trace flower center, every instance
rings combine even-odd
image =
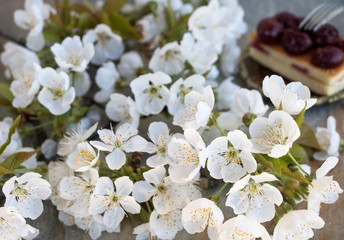
[[[234,233],[230,236],[232,236],[232,239],[241,239],[249,240],[253,240],[257,239],[251,234],[243,231],[236,227]]]
[[[15,200],[18,202],[20,197],[24,197],[24,199],[27,195],[31,194],[23,187],[27,184],[27,182],[22,184],[20,184],[15,180],[14,184],[14,188],[10,193],[10,194],[15,196]]]
[[[180,87],[179,91],[177,96],[182,100],[183,103],[185,98],[185,97],[191,90],[191,88],[187,88],[182,84]]]
[[[209,208],[201,208],[197,209],[192,212],[191,219],[197,222],[197,221],[202,220],[209,220],[211,211],[211,210],[210,206]]]
[[[54,100],[61,100],[64,95],[66,91],[64,90],[63,90],[62,86],[58,86],[60,87],[52,88],[48,88],[49,91],[53,94],[54,98]]]
[[[165,61],[171,61],[169,60],[173,59],[174,56],[179,53],[178,51],[174,50],[168,50],[164,55]]]
[[[77,55],[73,53],[69,53],[71,54],[67,57],[67,61],[76,66],[80,64],[81,60],[80,56]]]
[[[97,33],[98,42],[101,44],[106,44],[104,43],[108,41],[112,39],[111,38],[106,32],[99,32],[101,33]]]
[[[228,147],[223,153],[219,154],[221,156],[225,158],[226,160],[225,165],[227,166],[233,162],[241,166],[243,166],[243,165],[239,156],[240,152],[239,150],[233,147]]]
[[[280,145],[278,144],[285,145],[286,141],[287,141],[288,137],[284,137],[284,135],[282,131],[282,125],[275,122],[274,121],[274,125],[267,125],[265,129],[262,128],[260,131],[262,133],[260,137],[259,136],[260,141],[256,141],[256,144],[264,144],[269,146]]]
[[[87,164],[91,162],[95,158],[94,154],[90,151],[85,150],[81,150],[76,156],[76,158],[75,162],[79,162],[80,161]]]

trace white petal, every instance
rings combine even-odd
[[[134,197],[128,196],[123,196],[122,198],[121,196],[120,202],[121,206],[125,209],[125,211],[129,212],[133,214],[138,214],[140,212],[140,208],[141,208],[139,204],[135,201]]]
[[[338,158],[334,157],[329,157],[316,172],[316,177],[317,179],[323,177],[332,169],[336,166],[338,162]]]
[[[114,151],[106,156],[106,163],[108,164],[109,168],[113,170],[117,170],[119,169],[125,164],[126,160],[126,156],[122,150],[118,148],[117,147]]]
[[[162,180],[165,175],[166,171],[164,167],[162,166],[160,166],[156,168],[143,173],[143,175],[144,179],[150,183],[151,183],[157,186],[158,185],[160,184]]]
[[[153,186],[146,181],[138,181],[133,185],[132,194],[136,201],[142,203],[140,202],[145,202],[147,201],[155,194],[156,190]]]
[[[129,195],[131,193],[133,185],[133,183],[129,178],[128,176],[122,176],[124,177],[117,178],[114,183],[116,187],[116,193],[120,196]]]

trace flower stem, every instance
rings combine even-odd
[[[213,201],[218,205],[219,201],[219,196],[224,189],[226,188],[229,183],[230,182],[226,182],[216,194],[209,199]]]
[[[148,200],[146,203],[147,209],[149,213],[150,215],[151,213],[151,211],[152,213]]]
[[[303,173],[306,173],[304,174],[308,177],[310,177],[310,176],[300,165],[296,160],[290,153],[289,151],[288,154],[288,155],[292,160],[299,168]]]
[[[47,122],[46,122],[36,126],[28,128],[26,128],[26,130],[31,131],[41,128],[45,126],[46,126],[50,125],[54,123],[54,121],[49,121]]]
[[[212,113],[210,118],[214,125],[215,126],[216,126],[219,131],[220,131],[223,136],[227,136],[227,135],[223,130],[218,124],[216,120],[215,119],[213,114]]]
[[[75,86],[76,72],[72,71],[71,75],[72,73],[72,86],[75,87]]]

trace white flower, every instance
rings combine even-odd
[[[312,229],[319,229],[323,227],[325,223],[314,211],[310,210],[296,210],[287,213],[281,218],[274,229],[273,240],[280,240],[299,239],[306,240],[312,238],[314,235]]]
[[[1,57],[1,61],[4,66],[8,68],[9,71],[6,72],[6,75],[9,79],[12,74],[13,73],[19,70],[20,71],[25,64],[26,62],[30,62],[40,64],[40,62],[38,56],[33,52],[12,42],[6,42],[4,45],[4,52],[2,52]]]
[[[130,82],[138,76],[137,73],[138,70],[144,67],[144,65],[141,56],[135,51],[130,51],[125,53],[121,56],[121,57],[118,65],[117,66],[119,72],[121,76]]]
[[[217,233],[224,219],[223,213],[219,207],[212,201],[205,198],[201,198],[187,204],[187,206],[183,208],[182,213],[182,222],[185,229],[188,233],[193,234],[202,232],[208,227],[208,235],[210,239],[217,239]]]
[[[88,170],[97,163],[99,156],[99,151],[98,154],[97,154],[92,146],[87,142],[82,142],[78,144],[77,143],[76,149],[68,156],[66,161],[69,167],[79,172],[83,172]]]
[[[173,137],[168,147],[168,153],[170,157],[170,165],[169,170],[170,176],[172,181],[177,182],[188,182],[195,178],[200,171],[201,167],[205,167],[206,158],[205,153],[205,144],[197,131],[191,128],[186,128],[184,132],[185,139]]]
[[[83,45],[81,41],[79,36],[74,36],[72,37],[68,37],[63,40],[61,44],[56,43],[50,48],[55,57],[55,60],[59,67],[63,69],[66,69],[77,72],[84,72],[90,60],[94,54],[94,47],[92,43],[87,43]]]
[[[338,197],[338,194],[343,192],[338,183],[338,182],[333,180],[333,176],[325,176],[331,169],[335,167],[338,162],[338,158],[334,157],[329,157],[323,164],[316,172],[316,179],[312,180],[312,185],[309,185],[309,193],[307,201],[308,201],[308,209],[316,212],[319,214],[320,207],[321,203],[331,204],[337,201]]]
[[[149,223],[146,223],[139,225],[134,228],[133,233],[133,234],[137,235],[135,239],[138,240],[147,240],[154,239],[154,238],[156,235],[152,230]]]
[[[110,169],[119,169],[125,164],[126,160],[126,156],[124,152],[128,152],[143,151],[147,145],[147,141],[142,137],[137,134],[138,130],[131,125],[127,123],[120,126],[116,131],[116,133],[112,130],[107,129],[99,130],[97,132],[102,142],[98,141],[91,141],[90,143],[96,148],[101,151],[110,152],[106,157],[106,162]]]
[[[25,168],[32,169],[33,169],[37,168],[37,154],[35,154],[33,155],[22,163],[21,165],[25,167]],[[33,148],[29,147],[25,147],[20,149],[19,148],[18,152],[33,152],[36,150]]]
[[[226,182],[236,182],[247,173],[251,173],[255,171],[257,167],[257,163],[251,154],[252,144],[248,138],[247,138],[246,134],[239,130],[235,130],[228,133],[226,137],[225,136],[219,137],[213,140],[206,150],[206,154],[208,158],[207,167],[209,171],[211,176],[217,179],[222,179]]]
[[[180,73],[184,68],[184,65],[185,59],[181,51],[180,44],[179,46],[178,42],[174,41],[166,44],[161,48],[157,47],[154,53],[149,62],[149,68],[154,72],[156,72],[161,71],[166,73],[167,74],[172,75]]]
[[[50,159],[56,156],[57,150],[57,142],[51,139],[46,139],[42,144],[41,146],[43,155],[46,159]]]
[[[79,143],[83,142],[89,138],[95,131],[97,128],[98,123],[96,123],[88,129],[85,129],[83,124],[82,123],[78,125],[76,129],[70,129],[65,133],[64,138],[61,139],[58,144],[58,149],[57,154],[63,156],[67,156],[71,154],[76,148]]]
[[[186,59],[190,64],[195,72],[199,74],[202,74],[210,70],[212,66],[217,60],[218,56],[215,47],[211,44],[207,42],[202,41],[198,41],[189,33],[185,33],[181,42],[181,51]]]
[[[129,123],[134,127],[138,128],[139,124],[140,117],[140,113],[138,112],[136,104],[132,99],[131,97],[128,97],[122,94],[116,93],[114,93],[110,95],[110,101],[106,104],[105,111],[106,114],[108,118],[116,122],[120,122],[120,124],[127,123]]]
[[[232,104],[233,105],[235,98],[235,93],[240,87],[231,81],[233,81],[233,79],[231,76],[223,81],[222,82],[216,89],[215,91],[217,94],[217,101],[215,107],[220,110],[225,110],[231,108]]]
[[[318,141],[320,146],[323,151],[319,151],[314,153],[313,157],[317,160],[326,160],[329,156],[337,157],[339,156],[340,136],[336,130],[336,120],[333,116],[329,116],[327,120],[327,128],[317,127],[316,132],[316,137]]]
[[[174,116],[173,123],[175,125],[181,126],[184,129],[188,128],[192,128],[196,130],[202,127],[206,126],[214,106],[214,95],[211,87],[207,85],[204,89],[202,93],[196,92],[197,91],[192,91],[186,95],[184,103],[185,107],[177,112]]]
[[[138,31],[142,37],[139,41],[141,43],[148,43],[154,40],[158,35],[160,31],[159,28],[158,24],[153,14],[148,14],[143,17],[138,21],[135,24]]]
[[[2,239],[12,240],[16,240],[20,239],[22,231],[26,224],[26,222],[24,218],[19,214],[15,208],[0,207],[0,217],[1,215],[0,224],[0,235]]]
[[[292,82],[286,85],[285,84],[283,79],[280,76],[274,75],[266,76],[263,81],[263,91],[265,96],[268,97],[277,109],[281,109],[290,114],[297,114],[301,112],[306,105],[306,109],[308,109],[314,105],[318,101],[314,98],[311,98],[310,91],[308,87],[299,82]]]
[[[97,85],[100,89],[101,90],[94,94],[94,100],[99,103],[103,103],[109,100],[111,94],[114,92],[115,88],[115,83],[118,78],[119,78],[119,74],[114,63],[112,62],[107,62],[102,65],[102,67],[98,68],[95,78],[96,83]]]
[[[12,207],[16,208],[23,217],[27,218],[36,219],[42,214],[43,210],[43,205],[42,200],[46,199],[50,196],[51,192],[50,184],[46,180],[42,179],[40,174],[32,172],[23,174],[20,178],[15,176],[6,181],[2,189],[3,192],[6,197],[5,207]]]
[[[133,214],[136,214],[140,212],[140,205],[135,201],[133,197],[129,196],[132,190],[133,184],[129,177],[126,176],[118,178],[114,181],[116,187],[116,191],[110,178],[106,177],[100,177],[96,185],[95,189],[90,201],[89,213],[93,215],[98,214],[104,213],[104,225],[110,228],[116,228],[120,223],[123,219],[125,214],[124,210]]]
[[[264,103],[261,94],[256,90],[250,90],[243,88],[236,91],[235,94],[234,104],[232,106],[229,112],[225,112],[220,114],[220,115],[217,119],[218,124],[224,129],[229,130],[233,130],[239,127],[244,124],[243,117],[247,114],[253,114],[258,117],[260,117],[264,115],[268,109],[268,105],[264,105]]]
[[[267,240],[271,240],[271,238],[265,227],[255,220],[247,216],[243,215],[239,215],[236,217],[234,217],[226,221],[222,226],[222,231],[220,237],[221,240],[225,240],[248,239],[253,240],[258,239]]]
[[[5,148],[4,152],[0,155],[0,161],[1,163],[4,159],[18,151],[22,147],[22,143],[21,138],[19,134],[16,130],[12,136],[9,145]],[[13,123],[13,119],[9,117],[7,117],[0,121],[0,145],[2,145],[7,141],[10,128]]]
[[[144,181],[139,181],[134,184],[133,191],[133,195],[136,201],[141,203],[148,201],[153,196],[153,204],[156,210],[160,214],[165,214],[176,209],[180,208],[187,199],[185,188],[180,185],[175,183],[171,181],[169,177],[164,177],[166,172],[165,167],[161,166],[143,173]]]
[[[233,208],[235,214],[241,214],[245,213],[247,217],[249,217],[259,222],[264,222],[269,221],[274,218],[275,214],[275,204],[279,206],[282,202],[283,198],[281,194],[277,188],[267,183],[262,182],[278,181],[278,179],[273,175],[264,172],[262,174],[253,176],[249,175],[241,179],[234,184],[228,193],[229,194],[227,198],[226,205]]]
[[[39,234],[39,230],[27,224],[23,227],[22,232],[20,238],[20,239],[31,240],[36,238]]]
[[[253,150],[256,152],[268,154],[269,156],[274,158],[278,158],[287,154],[292,146],[293,142],[299,138],[300,134],[300,130],[295,121],[289,114],[283,111],[274,111],[270,113],[269,118],[261,117],[257,118],[250,124],[249,131],[252,138],[251,141],[253,145]]]
[[[95,64],[100,65],[107,60],[117,60],[124,51],[124,45],[122,42],[122,37],[117,34],[113,33],[110,27],[105,24],[99,24],[92,30],[88,30],[86,34],[84,35],[82,40],[85,45],[90,43],[94,45],[95,52],[91,62]]]
[[[74,214],[72,215],[76,216],[85,217],[85,214],[88,215],[88,210],[89,200],[92,193],[99,178],[98,171],[92,168],[87,171],[79,175],[74,176],[70,176],[64,177],[61,181],[59,185],[59,195],[63,198],[67,200],[74,201],[68,209]]]
[[[170,96],[169,90],[164,85],[171,82],[171,78],[166,74],[162,72],[155,72],[157,73],[141,75],[130,83],[131,90],[135,96],[135,100],[137,104],[138,110],[140,113],[146,116],[152,114],[157,114],[161,112],[168,101]]]
[[[14,13],[14,20],[17,26],[25,30],[30,30],[27,37],[26,42],[27,47],[36,51],[41,50],[44,46],[45,41],[42,33],[44,25],[44,20],[49,17],[50,12],[56,12],[50,5],[43,3],[43,0],[25,0],[25,10],[16,10]]]
[[[51,198],[50,198],[53,204],[56,205],[58,210],[62,210],[66,207],[67,201],[63,199],[59,196],[59,184],[62,179],[66,176],[71,176],[73,173],[72,169],[70,169],[66,162],[62,161],[51,161],[48,166],[48,180],[51,186],[52,191]]]
[[[167,240],[170,239],[174,239],[178,231],[182,230],[183,226],[181,220],[181,210],[178,209],[165,214],[159,214],[155,209],[151,214],[149,223],[151,231],[155,233],[158,238]]]
[[[57,73],[54,69],[47,67],[40,71],[38,78],[39,83],[44,87],[40,92],[38,96],[38,101],[45,107],[54,115],[61,115],[69,111],[71,107],[70,104],[74,101],[75,97],[75,88],[70,86],[70,80],[67,74],[63,72]]]
[[[194,37],[200,41],[205,41],[210,43],[214,45],[219,53],[221,52],[222,46],[228,39],[237,39],[240,35],[246,31],[246,26],[243,22],[244,12],[242,8],[237,1],[230,1],[227,6],[220,6],[218,0],[214,0],[209,2],[208,6],[202,6],[198,8],[194,11],[190,17],[188,22],[188,26]]]
[[[64,225],[69,226],[71,226],[75,224],[75,217],[68,213],[64,211],[59,211],[58,213],[58,217],[59,221],[61,221]]]
[[[225,76],[229,76],[233,74],[237,68],[238,62],[239,64],[241,54],[241,50],[239,46],[237,44],[235,40],[234,40],[227,42],[223,47],[223,51],[222,51],[220,59],[221,59],[220,66],[221,71]]]
[[[154,155],[149,157],[146,161],[148,166],[153,167],[162,166],[169,163],[170,161],[168,154],[168,145],[170,141],[171,138],[167,124],[163,122],[151,122],[148,128],[148,135],[152,141],[154,143],[150,143],[147,147],[151,150],[150,153],[157,153]]]
[[[41,68],[37,63],[31,62],[26,62],[20,70],[13,72],[14,81],[11,84],[10,89],[14,97],[12,104],[15,108],[25,108],[32,103],[40,87],[37,77]]]
[[[85,71],[83,72],[76,72],[75,79],[75,83],[74,88],[75,86],[75,91],[76,97],[81,97],[87,94],[90,89],[92,82],[91,82],[89,74]]]
[[[104,229],[105,231],[105,226],[97,221],[96,221],[94,216],[90,215],[87,216],[75,218],[75,224],[81,229],[88,232],[91,238],[94,239],[98,239],[101,235],[101,233]]]
[[[185,97],[188,93],[192,91],[203,92],[204,87],[202,86],[205,82],[205,78],[201,75],[196,74],[189,77],[188,77],[184,80],[181,78],[174,82],[170,88],[170,98],[167,105],[169,113],[173,115],[177,113],[180,109],[182,109],[184,105],[184,101]]]

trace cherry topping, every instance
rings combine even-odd
[[[327,69],[339,67],[343,62],[344,60],[343,52],[338,48],[333,46],[327,46],[323,48],[317,48],[314,52],[312,56],[311,63],[316,66]]]
[[[338,49],[339,47],[344,53],[344,40],[340,40],[337,45]]]
[[[285,50],[289,53],[293,55],[301,55],[309,51],[312,47],[313,43],[311,38],[305,33],[292,29],[288,29],[284,32],[282,40],[282,44]]]
[[[294,17],[293,19],[289,19],[286,23],[285,27],[287,28],[291,28],[293,29],[298,30],[298,27],[301,22],[304,19],[299,17]]]
[[[282,24],[284,25],[285,28],[288,21],[293,19],[296,18],[295,15],[292,14],[288,12],[281,12],[276,15],[275,16],[276,20]]]
[[[336,27],[332,26],[333,25],[325,24],[327,25],[323,25],[316,33],[315,31],[315,38],[314,36],[315,42],[316,44],[320,46],[335,45],[338,43],[339,39],[339,33]]]
[[[257,27],[258,37],[259,41],[268,44],[276,44],[280,42],[283,34],[284,29],[283,25],[273,18],[266,18],[262,20],[261,20]]]

